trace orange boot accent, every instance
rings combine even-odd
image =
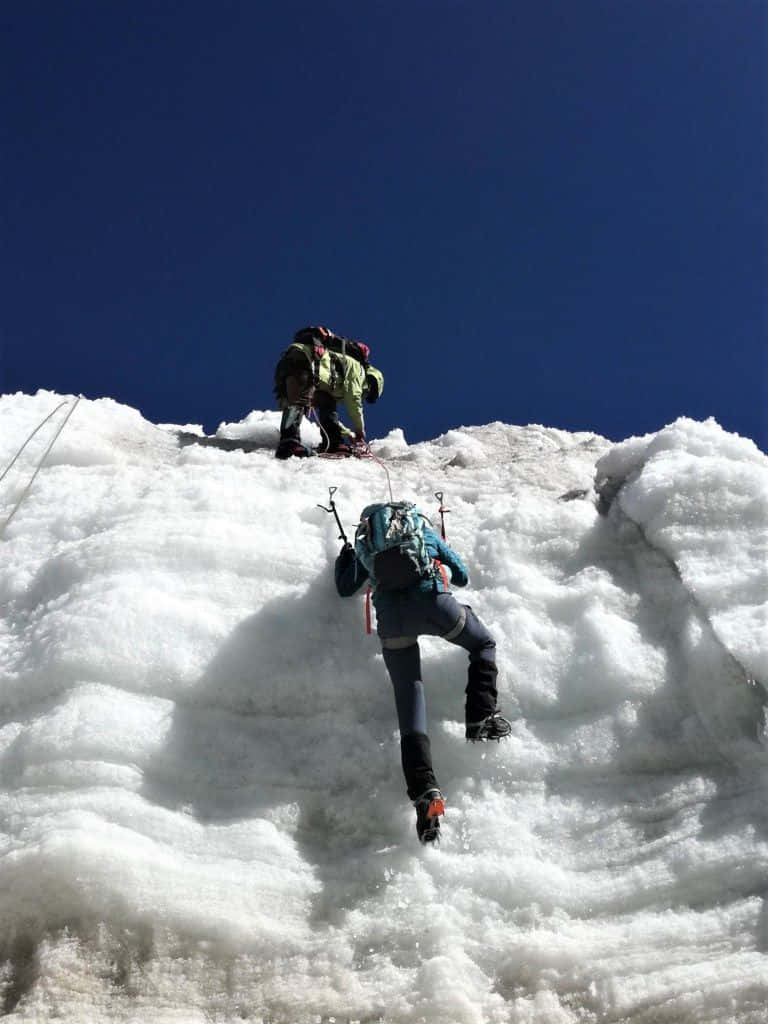
[[[445,811],[445,801],[443,797],[438,797],[431,801],[427,811],[428,818],[433,818],[444,815]]]

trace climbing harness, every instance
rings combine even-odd
[[[38,463],[30,479],[9,515],[0,527],[0,538],[4,536],[5,531],[29,492],[42,466],[68,422],[80,401],[82,396],[78,396],[70,408]],[[60,403],[51,413],[50,412],[28,437],[0,477],[1,482],[21,454],[29,442],[41,428],[59,409],[66,405],[67,401]]]

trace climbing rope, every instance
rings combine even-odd
[[[366,441],[365,444],[365,448],[366,452],[373,461],[383,469],[386,475],[388,488],[389,492],[390,502],[394,503],[393,491],[392,490],[391,479],[389,471],[383,460],[377,456],[371,451],[370,446]]]
[[[0,528],[0,540],[3,536],[6,529],[29,492],[42,466],[68,422],[80,401],[81,396],[78,396],[62,422],[38,463],[27,485],[8,516]],[[61,408],[66,405],[68,400],[61,403],[50,413],[44,419],[29,436],[6,468],[0,476],[0,482],[4,478],[30,441],[46,422]]]
[[[394,502],[391,480],[389,471],[384,462],[377,456],[373,453],[368,442],[364,440],[360,446],[363,456],[371,459],[384,470],[387,478],[387,484],[389,492],[390,502]],[[314,407],[310,407],[307,418],[314,421],[318,427],[325,440],[326,449],[330,447],[330,439],[327,433],[324,429]]]
[[[329,436],[321,424],[319,417],[314,407],[310,406],[307,415],[307,419],[315,423],[323,436],[326,450],[330,447],[330,440]]]
[[[0,475],[0,483],[4,479],[19,457],[23,452],[27,445],[38,432],[55,414],[58,410],[68,403],[68,400],[64,400],[51,411],[38,425],[29,435],[6,468]]]

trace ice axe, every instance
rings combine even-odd
[[[342,539],[345,545],[349,543],[338,514],[333,496],[337,490],[337,486],[329,487],[329,508],[319,503],[317,507],[319,507],[328,513],[334,515],[338,527],[340,531],[339,539]]]
[[[451,511],[443,507],[443,492],[435,492],[435,496],[440,503],[439,512],[441,519],[441,535],[443,540],[446,540],[446,536],[444,516]]]

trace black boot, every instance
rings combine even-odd
[[[291,457],[309,457],[315,455],[314,450],[300,442],[288,440],[280,440],[274,456],[278,459],[287,459]]]
[[[414,803],[417,814],[416,829],[419,840],[422,844],[439,842],[440,836],[440,818],[445,812],[445,801],[439,789],[432,788],[422,794]]]
[[[497,690],[496,686],[497,670],[495,663],[482,659],[471,661],[468,670],[468,681],[466,689],[465,723],[477,723],[483,721],[497,710]]]
[[[401,749],[402,765],[407,787],[408,795],[413,802],[417,813],[416,829],[419,840],[423,843],[438,841],[440,826],[439,818],[444,812],[444,800],[438,786],[432,767],[430,741],[425,733],[409,733],[401,738]]]
[[[279,459],[286,459],[293,456],[300,457],[306,457],[314,454],[314,451],[302,443],[300,439],[300,428],[305,412],[304,406],[292,405],[283,410],[280,428],[280,439],[274,456]]]
[[[414,802],[426,791],[439,788],[432,766],[430,738],[423,733],[409,733],[401,738],[401,756],[403,773],[406,781],[408,797]]]
[[[497,668],[494,663],[486,660],[479,660],[470,663],[468,674],[467,697],[465,711],[465,735],[467,740],[475,741],[498,740],[511,734],[511,723],[500,714],[497,704],[498,695],[496,686]]]
[[[497,711],[480,721],[466,724],[465,733],[466,739],[473,742],[493,740],[499,740],[510,735],[512,730],[511,723]]]

